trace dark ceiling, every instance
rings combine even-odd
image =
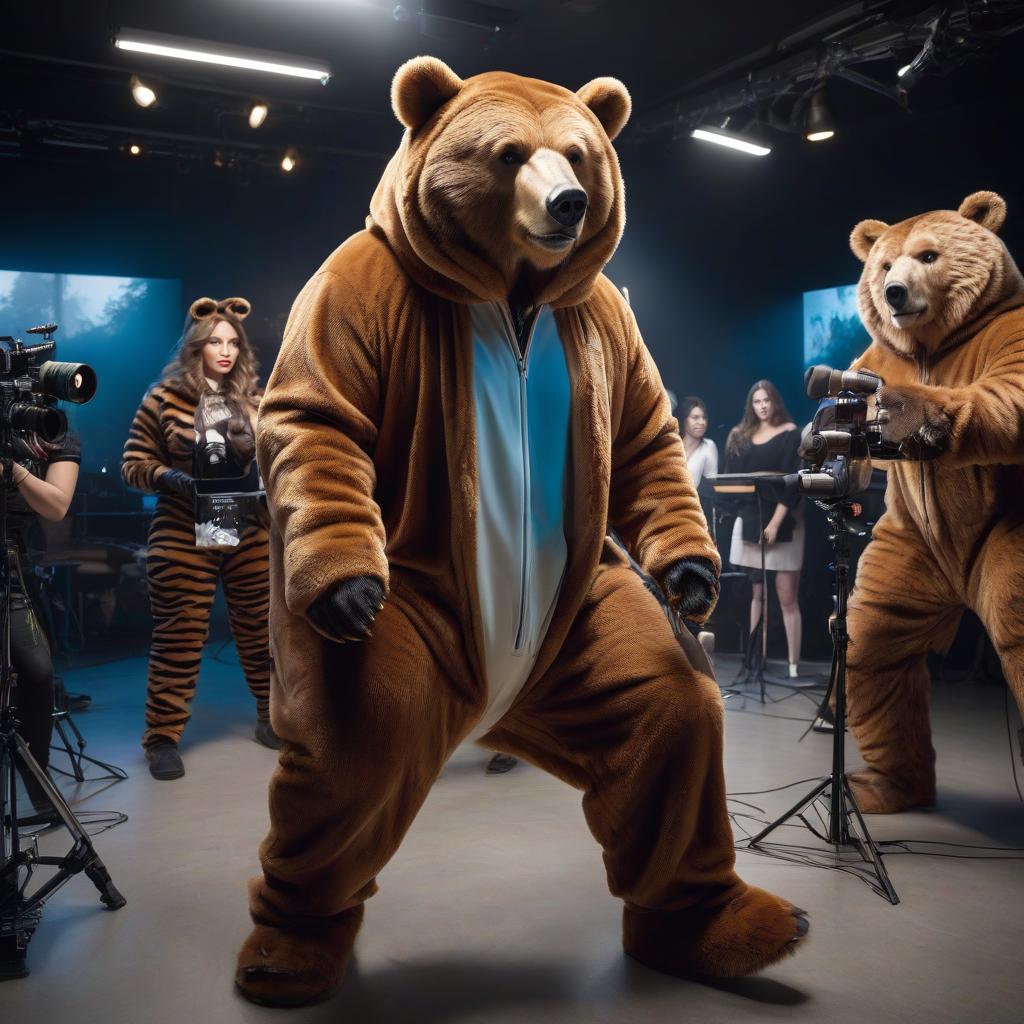
[[[327,166],[352,157],[378,160],[393,151],[399,134],[389,108],[389,83],[396,68],[406,59],[425,52],[442,58],[463,76],[502,68],[576,88],[597,75],[613,75],[625,81],[633,96],[635,115],[624,144],[673,133],[678,101],[731,81],[742,84],[749,69],[768,69],[769,89],[773,64],[798,52],[826,52],[822,40],[843,24],[905,25],[926,16],[936,4],[880,0],[857,2],[725,0],[709,3],[650,0],[438,0],[204,0],[51,0],[9,4],[0,35],[0,155],[105,160],[140,141],[150,157],[240,169],[275,169],[288,147]],[[329,63],[334,75],[328,85],[126,53],[114,49],[110,37],[117,26],[312,58]],[[842,116],[853,120],[901,114],[891,99],[844,81],[833,91]],[[959,67],[955,85],[937,88],[939,103],[974,86],[988,89],[995,65],[976,60],[972,71]],[[132,72],[141,75],[159,94],[157,106],[143,110],[131,101],[127,83]],[[254,96],[270,102],[271,116],[258,132],[248,128],[244,116]],[[871,66],[892,92],[898,61],[912,57],[912,49]],[[970,9],[1024,8],[1023,4],[973,2]],[[1012,60],[999,74],[1017,75]]]

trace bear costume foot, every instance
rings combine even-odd
[[[722,906],[674,912],[638,912],[626,906],[623,919],[623,945],[626,953],[647,966],[667,973],[722,978],[735,978],[755,973],[794,952],[810,928],[806,912],[759,888],[749,887]]]
[[[257,923],[239,953],[235,982],[236,988],[247,1000],[260,1005],[282,1008],[292,1008],[323,1002],[338,987],[344,975],[364,913],[363,903],[333,918],[297,932]]]
[[[848,781],[859,810],[865,814],[892,814],[916,808],[935,806],[936,798],[935,779],[928,781],[897,779],[871,768],[865,768],[847,774]]]

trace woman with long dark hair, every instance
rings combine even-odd
[[[200,299],[192,304],[175,357],[163,372],[162,379],[146,393],[135,417],[124,451],[122,473],[129,486],[160,495],[150,528],[147,565],[154,626],[149,665],[144,746],[154,779],[175,779],[185,772],[177,746],[190,713],[218,577],[222,581],[232,630],[243,670],[257,707],[256,740],[273,749],[279,745],[269,721],[268,533],[262,524],[246,525],[228,549],[199,546],[194,507],[197,479],[242,476],[252,467],[255,451],[255,419],[260,397],[256,359],[241,323],[251,308],[245,299]]]
[[[800,468],[799,448],[800,432],[792,421],[781,394],[770,380],[759,380],[749,389],[742,419],[730,432],[726,444],[726,473],[751,473],[763,471],[794,472]],[[802,625],[798,596],[804,548],[804,526],[798,496],[764,507],[765,568],[776,573],[776,587],[786,633],[790,676],[798,675]],[[751,633],[761,619],[764,596],[760,574],[762,537],[756,497],[752,495],[744,503],[734,528],[729,560],[735,565],[758,570],[752,576]]]

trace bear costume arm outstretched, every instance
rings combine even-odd
[[[664,585],[666,571],[680,559],[702,559],[711,565],[716,581],[722,564],[708,532],[706,521],[686,463],[682,441],[658,370],[643,341],[631,312],[624,308],[627,363],[622,388],[622,407],[613,441],[609,505],[609,525],[616,531],[645,572]],[[697,620],[702,622],[713,609],[713,603]]]
[[[888,421],[882,431],[888,440],[900,441],[911,435],[929,445],[942,449],[941,462],[949,467],[992,464],[1024,465],[1024,313],[1011,313],[987,329],[1004,335],[988,347],[991,355],[979,376],[969,386],[934,386],[913,383],[886,385],[878,395]]]
[[[387,588],[389,579],[384,526],[374,496],[376,477],[372,455],[377,439],[376,417],[379,401],[378,354],[375,321],[364,300],[340,275],[322,269],[305,287],[295,302],[286,327],[284,341],[258,415],[257,454],[275,527],[282,542],[285,601],[292,614],[303,615],[312,603],[344,580],[360,576],[375,577]]]

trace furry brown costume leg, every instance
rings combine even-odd
[[[555,666],[484,739],[485,744],[522,756],[584,791],[585,817],[605,852],[610,889],[626,900],[624,939],[627,953],[661,970],[734,976],[758,970],[785,955],[807,927],[790,903],[745,885],[736,875],[722,768],[723,709],[717,685],[690,668],[659,606],[632,569],[618,562],[600,569]],[[236,982],[250,999],[284,1005],[317,1001],[341,980],[358,927],[357,908],[376,891],[375,876],[393,855],[443,766],[481,711],[481,695],[460,693],[451,686],[450,659],[462,657],[442,642],[434,646],[416,622],[417,599],[398,584],[376,620],[375,627],[389,642],[329,645],[324,671],[274,700],[274,727],[285,744],[271,788],[271,832],[260,850],[265,877],[252,883],[249,904],[256,926],[241,951]]]
[[[404,587],[399,574],[393,575],[390,598],[376,618],[374,630],[387,640],[324,646],[323,669],[286,690],[276,673],[273,679],[273,725],[283,745],[270,791],[271,830],[260,850],[264,876],[250,884],[250,909],[256,926],[240,953],[236,983],[253,1001],[287,1005],[314,1002],[328,994],[342,978],[361,919],[361,903],[376,891],[375,877],[394,854],[440,771],[479,713],[482,695],[459,693],[449,682],[469,670],[451,661],[462,657],[458,648],[426,630],[419,612],[424,599]]]
[[[1024,716],[1024,613],[1021,609],[1021,600],[1024,595],[1024,517],[1018,512],[1015,518],[1004,519],[990,534],[967,582],[970,605],[982,621],[1000,658],[1006,680],[1021,712]]]
[[[847,688],[850,726],[868,768],[850,773],[850,784],[862,813],[892,813],[935,802],[935,754],[932,746],[929,710],[929,677],[926,662],[929,651],[944,651],[952,641],[964,607],[949,581],[936,569],[935,560],[913,528],[897,528],[883,518],[874,531],[873,538],[860,561],[849,613],[850,647],[848,657]]]
[[[690,667],[660,607],[633,570],[617,560],[602,566],[552,670],[483,740],[486,744],[528,759],[583,791],[583,810],[592,832],[603,848],[611,893],[624,899],[624,945],[627,953],[650,966],[673,972],[731,976],[753,973],[785,955],[807,927],[790,903],[743,883],[734,872],[733,838],[727,813],[722,754],[724,709],[717,684]]]

